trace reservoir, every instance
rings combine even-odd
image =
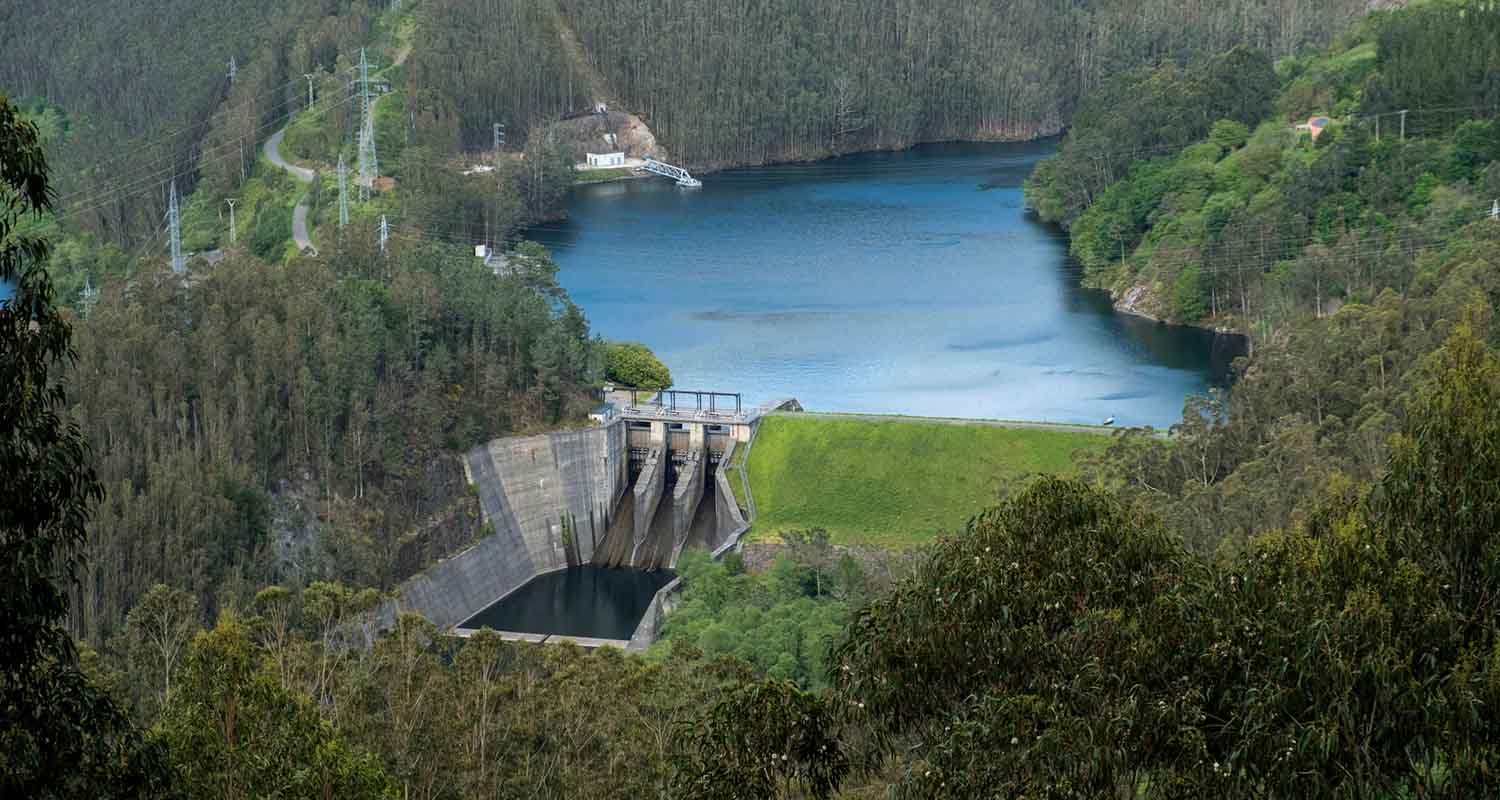
[[[460,627],[477,629],[485,627],[502,631],[623,640],[630,639],[656,592],[676,577],[669,571],[650,572],[590,566],[583,566],[538,575],[515,591],[461,623]]]
[[[1027,216],[1020,186],[1053,143],[951,144],[704,175],[702,189],[684,189],[658,178],[577,187],[569,201],[569,220],[536,227],[527,235],[554,251],[560,280],[600,334],[609,339],[641,341],[659,353],[681,388],[743,392],[748,404],[793,395],[808,409],[1096,423],[1113,416],[1121,424],[1167,426],[1180,418],[1185,396],[1222,382],[1240,341],[1192,328],[1169,326],[1114,312],[1105,293],[1081,289],[1062,233]]]

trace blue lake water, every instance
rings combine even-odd
[[[1038,161],[1053,151],[1050,142],[1004,145],[955,144],[705,175],[703,189],[683,190],[663,178],[578,187],[570,201],[568,221],[536,227],[528,235],[554,251],[563,284],[605,338],[643,341],[666,361],[679,388],[743,392],[750,403],[795,395],[808,409],[1085,422],[1114,417],[1122,424],[1168,425],[1180,418],[1185,396],[1222,381],[1239,340],[1115,313],[1105,294],[1080,289],[1061,233],[1024,215],[1021,184]]]

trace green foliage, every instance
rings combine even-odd
[[[69,594],[83,567],[88,520],[104,491],[91,465],[92,455],[77,423],[69,417],[60,374],[74,358],[70,326],[58,309],[46,270],[47,243],[16,232],[19,220],[51,210],[53,196],[38,131],[0,93],[0,281],[13,283],[14,295],[0,313],[0,435],[0,573],[6,591],[0,593],[0,795],[43,798],[160,796],[170,790],[156,749],[144,746],[137,732],[113,700],[81,672],[73,639],[62,626],[70,609]]]
[[[171,697],[154,734],[168,745],[178,769],[181,790],[189,797],[205,796],[324,799],[329,797],[392,798],[399,796],[382,764],[370,754],[357,752],[339,738],[330,724],[321,718],[307,698],[281,685],[274,674],[263,669],[248,625],[231,613],[223,615],[214,629],[198,634],[187,654],[180,691]]]
[[[1046,797],[1109,796],[1149,789],[1150,796],[1464,796],[1484,792],[1500,743],[1480,710],[1494,701],[1500,644],[1490,599],[1500,587],[1500,547],[1495,543],[1500,427],[1490,410],[1500,397],[1500,361],[1463,324],[1427,368],[1433,381],[1421,391],[1386,476],[1369,496],[1346,481],[1331,481],[1306,521],[1257,541],[1245,555],[1215,567],[1191,555],[1153,519],[1086,485],[1048,479],[974,520],[965,535],[942,540],[912,577],[856,615],[833,657],[840,700],[864,704],[884,741],[916,744],[905,757],[923,766],[905,773],[899,796],[992,797],[1044,786]]]
[[[1219,138],[1233,141],[1241,131],[1231,125],[1253,126],[1269,114],[1279,85],[1270,60],[1263,52],[1239,47],[1187,68],[1170,63],[1151,69],[1136,69],[1113,76],[1085,97],[1057,154],[1039,165],[1026,184],[1027,199],[1044,219],[1070,229],[1106,190],[1130,172],[1132,184],[1151,177],[1135,173],[1136,160],[1174,152],[1219,129]],[[1122,241],[1130,238],[1121,233],[1115,237]]]
[[[263,208],[257,216],[248,241],[251,251],[261,258],[271,260],[279,256],[290,236],[293,215],[291,209],[279,206]]]
[[[670,371],[645,344],[627,343],[609,343],[605,349],[604,366],[606,379],[631,387],[650,390],[668,389],[672,384]]]
[[[1395,10],[1379,18],[1376,24],[1378,70],[1367,79],[1361,97],[1360,112],[1368,114],[1415,108],[1455,109],[1439,113],[1411,115],[1407,121],[1407,135],[1430,136],[1450,132],[1469,117],[1500,108],[1500,74],[1493,68],[1500,56],[1500,9],[1488,0],[1450,0]]]
[[[1172,309],[1174,318],[1185,321],[1194,321],[1202,317],[1206,311],[1205,302],[1205,294],[1202,283],[1202,270],[1196,265],[1190,265],[1179,271],[1172,286]]]
[[[667,618],[658,652],[674,652],[688,646],[709,659],[730,655],[750,665],[756,672],[812,689],[827,687],[826,654],[831,641],[844,624],[850,606],[863,598],[864,578],[857,566],[840,572],[824,533],[819,543],[809,541],[804,532],[800,546],[777,558],[771,570],[758,574],[746,573],[742,563],[716,562],[703,550],[684,550],[677,569],[683,580],[682,602]]]
[[[763,420],[748,462],[748,474],[759,515],[753,528],[754,537],[775,539],[781,531],[824,528],[836,544],[860,543],[902,547],[929,541],[937,532],[960,529],[974,508],[990,503],[1006,486],[1029,474],[1072,472],[1075,452],[1099,451],[1109,445],[1110,438],[1093,433],[953,425],[920,421],[874,421],[774,416]]]
[[[216,211],[241,182],[243,170],[254,164],[258,144],[284,114],[300,106],[303,73],[320,73],[332,79],[326,97],[336,97],[344,90],[347,62],[338,59],[367,41],[373,4],[348,0],[305,2],[245,0],[230,12],[192,0],[158,0],[114,9],[83,0],[17,0],[0,11],[0,84],[21,94],[41,97],[66,110],[71,120],[66,138],[51,149],[59,169],[58,192],[70,198],[68,229],[124,242],[141,243],[159,232],[166,202],[161,175],[178,173],[178,191],[185,197],[201,186],[208,193],[204,206]],[[229,56],[236,56],[238,71],[232,85],[225,73]],[[330,115],[337,130],[345,130],[343,115]],[[183,173],[182,166],[196,163],[199,168]]]
[[[1083,96],[1093,94],[1108,77],[1164,61],[1193,62],[1242,42],[1267,42],[1277,56],[1290,55],[1306,42],[1323,40],[1364,8],[1361,2],[1231,2],[1191,7],[1166,1],[1072,0],[1047,3],[993,4],[948,0],[912,7],[813,0],[797,3],[758,0],[726,6],[709,0],[559,0],[560,15],[581,45],[587,67],[597,67],[594,95],[614,97],[646,120],[672,154],[691,164],[714,165],[805,159],[836,153],[903,146],[929,140],[1031,138],[1060,132]],[[1214,78],[1235,88],[1225,105],[1258,103],[1269,95],[1255,84],[1256,71],[1240,65]],[[1116,149],[1136,146],[1134,136],[1111,142]]]
[[[414,89],[407,107],[424,122],[419,128],[423,143],[445,149],[485,150],[492,146],[492,125],[498,121],[506,124],[509,144],[528,145],[528,126],[537,121],[555,119],[564,114],[589,107],[590,91],[577,68],[563,53],[561,22],[549,3],[499,0],[481,5],[472,0],[426,0],[416,13],[418,46],[405,66],[406,79]],[[474,25],[475,14],[482,14],[489,24]],[[491,80],[497,74],[512,76],[508,81]]]
[[[82,636],[98,644],[118,632],[126,610],[156,582],[193,592],[210,616],[224,599],[245,600],[256,583],[334,577],[362,585],[392,586],[422,564],[399,556],[411,530],[464,495],[462,471],[449,453],[510,430],[582,416],[598,374],[598,357],[585,320],[556,283],[556,265],[539,247],[522,248],[507,276],[498,277],[464,253],[427,245],[396,248],[384,259],[375,248],[349,245],[325,249],[323,258],[270,267],[244,254],[232,254],[187,290],[155,277],[136,280],[130,293],[109,285],[77,335],[79,361],[69,375],[94,387],[71,398],[81,419],[111,421],[87,426],[89,442],[110,455],[97,463],[111,496],[92,525],[87,554],[100,568],[90,579],[98,594],[73,622]],[[332,500],[285,519],[295,545],[284,553],[269,543],[271,491],[294,493],[303,509],[326,491]]]
[[[1070,229],[1072,253],[1083,263],[1086,284],[1124,294],[1139,287],[1154,287],[1165,295],[1146,311],[1174,321],[1230,321],[1257,339],[1300,313],[1321,314],[1332,302],[1369,301],[1387,285],[1403,290],[1411,259],[1392,255],[1452,232],[1478,216],[1474,184],[1500,152],[1500,126],[1470,116],[1487,116],[1494,102],[1472,97],[1453,108],[1425,110],[1414,99],[1404,139],[1381,94],[1391,72],[1429,71],[1423,82],[1442,83],[1453,77],[1418,52],[1461,51],[1463,61],[1491,46],[1475,43],[1466,17],[1452,12],[1463,3],[1436,3],[1373,18],[1336,49],[1283,65],[1279,107],[1297,123],[1313,112],[1332,115],[1334,122],[1316,141],[1295,132],[1285,119],[1268,121],[1247,137],[1247,127],[1268,108],[1266,70],[1239,56],[1192,72],[1170,66],[1117,78],[1086,101],[1058,155],[1038,168],[1028,185],[1028,196],[1044,216]],[[1240,114],[1202,128],[1175,104],[1215,106],[1233,98]],[[1368,271],[1340,265],[1355,248],[1377,252],[1389,263]],[[1147,151],[1114,155],[1119,142],[1133,142],[1137,136]],[[1476,9],[1473,22],[1484,30],[1500,14]],[[1262,78],[1247,82],[1235,65]]]
[[[672,791],[678,796],[719,800],[771,800],[795,795],[827,800],[850,770],[849,762],[833,733],[838,717],[826,701],[784,681],[769,681],[738,688],[718,702],[692,732],[687,754],[678,761]]]
[[[1250,135],[1250,129],[1246,123],[1234,120],[1221,120],[1214,123],[1209,132],[1208,140],[1218,146],[1221,150],[1226,151],[1237,149],[1246,143]]]

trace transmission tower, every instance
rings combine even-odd
[[[314,79],[317,75],[314,73],[307,73],[302,75],[308,82],[308,102],[307,107],[310,111],[314,106],[315,101],[314,86]]]
[[[505,132],[504,134],[505,125],[498,123],[493,125],[494,141],[494,148],[498,153],[505,143]]]
[[[235,57],[231,56],[228,62],[228,76],[231,83],[235,81],[237,74],[237,65]]]
[[[175,180],[171,183],[168,214],[168,223],[170,243],[171,266],[174,273],[180,274],[185,272],[185,260],[182,252],[181,239],[180,219]]]
[[[375,181],[378,176],[378,165],[372,116],[367,112],[360,132],[359,141],[360,201],[368,202]]]
[[[92,287],[90,278],[86,276],[85,285],[81,292],[81,304],[83,318],[87,319],[92,309],[97,302],[98,294],[98,290]]]
[[[229,207],[229,222],[230,244],[232,247],[235,243],[236,237],[235,214],[235,203],[238,201],[234,198],[229,198],[225,200]]]
[[[347,188],[347,167],[341,153],[337,169],[339,198],[339,224],[341,228],[347,226],[349,215]]]
[[[378,175],[378,164],[374,132],[375,128],[373,118],[373,100],[370,88],[371,79],[369,75],[370,69],[375,66],[368,61],[365,51],[362,47],[360,62],[355,68],[360,72],[356,81],[359,85],[362,113],[362,122],[358,139],[358,164],[361,201],[367,201],[374,183]]]
[[[1496,199],[1492,204],[1491,217],[1491,221],[1500,221],[1500,199]]]
[[[387,250],[387,243],[389,236],[389,230],[386,216],[382,214],[380,225],[379,236],[380,248],[383,256]]]

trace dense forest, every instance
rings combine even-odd
[[[692,165],[711,166],[805,159],[861,150],[905,147],[917,142],[956,139],[1024,140],[1057,133],[1070,121],[1076,102],[1106,76],[1145,64],[1191,61],[1240,43],[1280,58],[1311,42],[1325,41],[1365,9],[1365,1],[1247,0],[1219,3],[1006,0],[1002,2],[852,2],[767,0],[726,6],[703,0],[558,0],[567,21],[603,80],[594,92],[642,114],[671,152]]]
[[[209,614],[221,602],[244,601],[265,583],[303,584],[322,577],[383,589],[473,536],[478,524],[453,452],[502,433],[579,417],[588,386],[600,375],[602,352],[580,310],[557,288],[554,264],[540,251],[517,257],[506,277],[431,245],[415,244],[383,257],[371,247],[269,268],[248,256],[227,258],[185,292],[169,274],[139,273],[133,285],[108,289],[76,331],[77,362],[69,373],[77,415],[98,458],[95,466],[109,494],[90,526],[90,567],[74,606],[75,629],[95,643],[117,632],[127,610],[152,584],[164,582],[200,596]],[[310,521],[278,520],[293,541],[271,541],[272,492],[298,497]],[[425,524],[456,515],[445,527]]]
[[[1305,518],[1332,475],[1359,482],[1373,480],[1384,470],[1391,436],[1410,420],[1411,390],[1429,377],[1428,360],[1459,320],[1492,313],[1500,227],[1488,214],[1500,191],[1500,133],[1492,68],[1500,39],[1500,13],[1493,6],[1441,3],[1373,15],[1330,51],[1280,63],[1280,92],[1267,94],[1268,65],[1241,72],[1236,97],[1255,101],[1219,119],[1179,116],[1156,129],[1145,123],[1174,96],[1196,93],[1214,71],[1163,69],[1123,74],[1087,103],[1057,156],[1036,171],[1027,192],[1040,214],[1067,227],[1086,282],[1108,287],[1138,312],[1232,326],[1250,336],[1254,352],[1230,395],[1193,400],[1171,448],[1142,437],[1125,437],[1093,471],[1166,519],[1196,547],[1237,551],[1255,534]],[[1292,124],[1322,110],[1336,120],[1315,139]],[[1161,154],[1123,163],[1120,145]],[[1411,106],[1403,139],[1397,107]],[[1116,152],[1114,170],[1100,153]]]
[[[304,73],[337,74],[340,90],[343,84],[338,62],[368,37],[375,17],[367,0],[257,0],[235,3],[231,14],[214,4],[176,0],[103,6],[84,0],[22,0],[0,9],[0,85],[13,97],[56,109],[66,123],[49,145],[60,203],[57,213],[68,218],[69,227],[118,243],[135,243],[158,231],[167,206],[166,185],[174,179],[185,196],[201,177],[195,164],[208,166],[201,178],[221,183],[254,167],[258,143],[306,101]],[[229,76],[231,58],[236,64],[234,81]]]

